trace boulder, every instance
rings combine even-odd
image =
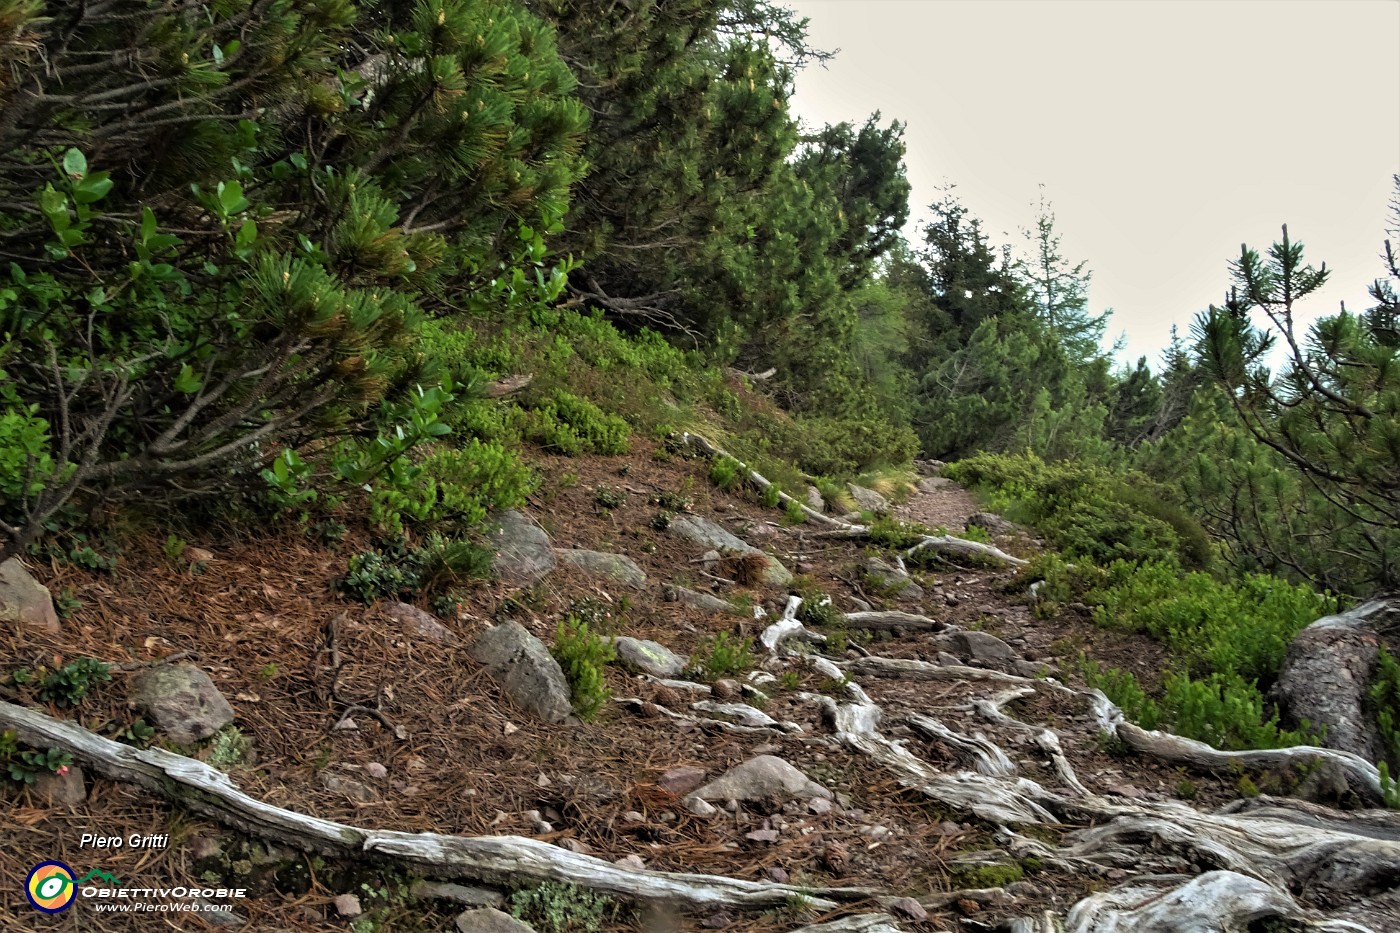
[[[500,579],[510,583],[527,585],[542,579],[554,569],[556,562],[548,534],[522,512],[512,509],[500,513],[493,526],[488,529],[488,537],[495,551],[493,570]]]
[[[627,637],[618,637],[613,640],[613,646],[618,659],[625,666],[658,677],[677,677],[684,669],[687,662],[665,646],[653,641]]]
[[[695,591],[675,585],[667,585],[663,591],[663,598],[667,601],[676,602],[709,612],[741,614],[733,606],[721,599],[710,594]]]
[[[659,777],[656,785],[669,793],[680,795],[688,793],[698,787],[703,783],[706,774],[705,770],[696,766],[684,765],[670,769]]]
[[[235,717],[233,709],[205,672],[195,666],[186,664],[159,664],[140,673],[132,679],[130,704],[140,711],[177,744],[189,745],[209,738],[232,722]]]
[[[920,493],[934,493],[945,488],[955,485],[952,480],[942,477],[924,477],[918,481],[917,488]]]
[[[1014,661],[1018,657],[1015,651],[1001,639],[986,633],[977,631],[956,631],[939,636],[936,644],[963,659],[992,663]]]
[[[754,554],[763,556],[767,565],[762,575],[763,582],[775,586],[786,586],[793,578],[792,574],[776,559],[749,544],[713,522],[697,516],[685,515],[673,519],[668,526],[668,530],[702,547],[742,555]]]
[[[811,485],[807,485],[805,495],[805,504],[814,511],[821,512],[825,510],[825,502],[819,489]]]
[[[978,512],[969,517],[965,524],[969,527],[980,527],[993,536],[1013,535],[1020,532],[1019,527],[1011,522],[994,513]]]
[[[384,607],[385,613],[402,626],[405,633],[417,638],[424,638],[445,644],[456,644],[458,640],[455,634],[430,614],[410,604],[399,602],[389,602]]]
[[[913,465],[917,473],[926,477],[939,477],[947,464],[943,461],[939,460],[914,460]]]
[[[865,563],[863,568],[865,575],[879,590],[900,602],[916,602],[922,600],[925,595],[923,588],[913,581],[908,574],[878,558],[870,557]]]
[[[643,570],[629,557],[619,554],[582,549],[554,549],[554,555],[558,563],[573,567],[590,576],[605,578],[634,589],[643,589],[647,579]]]
[[[468,647],[469,653],[485,667],[516,705],[544,721],[558,724],[572,719],[571,693],[561,668],[542,642],[513,620],[489,628]]]
[[[49,590],[34,579],[15,557],[0,563],[0,623],[18,622],[23,628],[33,631],[54,634],[60,632],[60,625]]]
[[[800,771],[782,759],[771,755],[760,755],[736,766],[715,780],[694,791],[690,796],[709,801],[741,800],[746,801],[775,797],[784,800],[817,797],[831,797],[831,792],[813,781]]]
[[[532,927],[495,908],[489,907],[483,907],[463,912],[455,919],[455,929],[460,933],[536,933]]]
[[[847,488],[852,498],[855,502],[859,510],[880,514],[889,512],[892,507],[890,502],[881,494],[868,488],[852,483],[848,483]]]

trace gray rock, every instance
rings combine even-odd
[[[554,549],[554,556],[559,563],[573,567],[590,576],[605,578],[634,589],[643,589],[647,579],[643,570],[629,557],[619,554],[582,549]]]
[[[928,912],[919,901],[911,897],[898,897],[887,905],[891,911],[902,915],[915,922],[922,923],[928,919]]]
[[[814,486],[809,485],[806,487],[805,502],[807,506],[815,511],[821,512],[825,510],[825,502],[819,490]]]
[[[366,803],[375,801],[377,796],[372,788],[358,781],[332,771],[322,771],[318,777],[323,787],[332,792],[341,794],[353,800]]]
[[[493,568],[499,578],[508,582],[524,585],[535,582],[549,574],[557,566],[549,536],[522,512],[512,509],[500,513],[492,527],[488,529],[488,536],[496,552]]]
[[[737,614],[737,610],[727,602],[712,595],[669,584],[662,593],[667,601],[678,602],[691,607],[711,612]]]
[[[463,912],[455,919],[455,927],[458,933],[536,933],[532,927],[495,908],[483,907]]]
[[[952,480],[941,477],[926,477],[919,480],[917,484],[918,491],[922,493],[935,493],[945,488],[955,485]]]
[[[864,564],[864,573],[879,589],[901,602],[916,602],[922,600],[925,595],[923,588],[913,581],[907,573],[901,573],[899,569],[878,558],[870,557]]]
[[[694,766],[679,766],[664,773],[657,781],[657,786],[670,793],[679,795],[688,793],[703,783],[706,772],[701,768]]]
[[[656,677],[675,677],[685,669],[686,660],[677,655],[665,646],[653,641],[627,637],[618,637],[613,640],[613,646],[619,661],[627,667],[644,672]]]
[[[968,518],[965,524],[969,527],[981,527],[992,536],[1011,535],[1020,533],[1020,527],[994,513],[980,512],[974,514]]]
[[[405,632],[415,637],[419,637],[445,644],[456,644],[458,640],[455,634],[430,614],[410,604],[395,601],[387,603],[384,607],[385,613],[401,625]]]
[[[36,798],[67,806],[76,806],[86,801],[86,790],[83,770],[75,765],[69,765],[62,774],[45,771],[37,775],[32,786],[32,793]]]
[[[26,629],[54,634],[60,632],[60,625],[49,590],[34,579],[15,557],[0,563],[0,624],[17,622]]]
[[[892,508],[891,504],[884,496],[873,490],[849,482],[846,487],[860,511],[867,511],[877,513],[888,513]]]
[[[337,912],[341,917],[352,918],[360,916],[363,912],[362,906],[357,896],[351,893],[344,893],[335,897],[333,902]]]
[[[937,642],[942,647],[962,658],[986,662],[1014,661],[1017,656],[1014,650],[1002,640],[986,633],[975,631],[959,631],[938,636]]]
[[[813,781],[800,771],[782,759],[772,755],[760,755],[736,766],[717,779],[693,792],[692,796],[705,800],[754,800],[769,797],[792,799],[831,796],[831,792]]]
[[[685,515],[673,519],[669,525],[668,530],[702,547],[744,555],[757,554],[765,557],[766,565],[762,578],[765,583],[776,586],[785,586],[793,579],[792,574],[777,559],[750,545],[718,525],[706,519],[696,516]]]
[[[131,680],[131,704],[145,715],[173,741],[182,745],[188,745],[208,738],[231,723],[235,718],[233,709],[205,672],[192,665],[184,664],[173,665],[159,664],[140,673]]]
[[[572,712],[569,687],[560,666],[542,642],[514,621],[507,621],[483,632],[468,648],[469,653],[487,668],[491,675],[518,706],[547,723],[563,723],[571,720]]]
[[[921,476],[930,477],[939,477],[946,466],[946,462],[939,460],[915,460],[913,463],[914,468]]]
[[[694,796],[689,796],[682,801],[682,805],[685,810],[693,815],[703,818],[708,818],[715,815],[718,811],[714,806],[707,801]]]
[[[633,854],[629,854],[613,862],[614,865],[625,869],[641,871],[646,867],[645,862],[640,856]]]

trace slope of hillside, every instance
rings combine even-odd
[[[90,656],[116,666],[76,710],[48,710],[110,736],[130,724],[133,681],[161,659],[203,669],[232,706],[236,727],[190,749],[262,804],[372,830],[536,840],[567,861],[515,851],[513,869],[438,866],[455,881],[488,883],[472,897],[518,911],[539,930],[584,929],[595,906],[602,929],[792,929],[836,919],[835,929],[1051,930],[1072,909],[1070,930],[1147,929],[1131,908],[1172,910],[1156,929],[1214,929],[1207,917],[1280,918],[1280,929],[1303,928],[1317,910],[1380,930],[1400,928],[1391,871],[1400,861],[1394,818],[1242,793],[1317,792],[1311,766],[1264,758],[1170,763],[1130,751],[1106,704],[1079,688],[1079,653],[1152,675],[1162,652],[1150,639],[1102,630],[1073,613],[1037,620],[1016,566],[934,558],[901,579],[899,552],[842,528],[786,523],[748,494],[712,487],[706,461],[679,447],[658,446],[617,457],[539,458],[545,481],[523,513],[549,536],[556,568],[530,583],[485,582],[436,620],[388,599],[361,606],[336,591],[348,557],[367,543],[314,544],[305,536],[190,541],[178,555],[154,540],[130,541],[116,573],[52,566],[34,570],[55,593],[71,589],[84,603],[58,635],[5,631],[0,660],[6,672]],[[12,802],[0,874],[22,879],[42,854],[154,887],[194,878],[252,889],[230,915],[203,915],[252,929],[443,930],[465,906],[413,880],[423,865],[311,855],[242,819],[208,820],[218,809],[167,782],[161,794],[97,777],[83,756],[85,795],[64,806],[31,787]],[[509,621],[551,644],[568,617],[604,634],[654,640],[689,662],[687,674],[646,675],[613,662],[604,675],[612,698],[593,722],[550,723],[526,711],[478,659],[477,638]],[[702,518],[762,549],[796,575],[785,586],[764,585],[754,563],[689,541],[677,529]],[[929,480],[898,510],[960,530],[977,503],[948,481]],[[794,768],[787,783],[703,790],[738,765],[777,758]],[[169,834],[167,848],[95,851],[77,846],[81,834]],[[653,873],[686,873],[692,888],[667,899],[618,896]],[[10,924],[39,929],[45,921],[10,884],[0,895]],[[583,549],[628,556],[645,577],[592,570]],[[147,917],[89,912],[88,929],[146,929]],[[577,889],[534,886],[552,877],[612,892],[604,910]],[[773,622],[793,617],[792,593],[805,598],[774,648],[759,641]],[[1015,532],[996,541],[1013,555],[1034,549],[1030,537]],[[698,874],[752,883],[741,898]],[[10,685],[3,698],[36,705],[32,687]],[[535,908],[552,899],[572,927]],[[599,881],[594,864],[625,869]]]

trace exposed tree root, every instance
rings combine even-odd
[[[908,558],[924,550],[931,550],[955,558],[987,561],[1007,566],[1025,566],[1028,562],[1007,553],[994,546],[949,535],[922,536],[920,541],[905,551],[902,556]],[[790,503],[799,509],[812,522],[830,529],[825,534],[841,537],[861,538],[870,536],[870,528],[832,518],[811,508],[801,501],[779,490],[778,498],[785,506]],[[745,463],[703,437],[686,432],[681,435],[682,441],[710,459],[725,458],[735,461],[743,471],[747,480],[762,492],[774,484]]]
[[[469,837],[363,829],[274,807],[243,794],[225,774],[197,761],[157,748],[140,750],[97,736],[78,725],[0,701],[0,727],[15,729],[21,741],[32,746],[61,748],[82,765],[113,780],[145,787],[192,811],[258,837],[334,857],[389,859],[424,876],[501,884],[546,881],[567,882],[632,900],[659,900],[700,908],[759,908],[783,905],[800,895],[817,908],[828,909],[840,902],[861,899],[877,893],[867,888],[805,889],[790,885],[744,881],[720,876],[631,870],[537,840],[515,836]]]

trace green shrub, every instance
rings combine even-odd
[[[589,623],[577,613],[571,613],[558,627],[552,653],[560,665],[571,688],[573,706],[577,716],[586,721],[592,721],[611,698],[604,675],[606,665],[617,658],[611,641],[590,630]]]
[[[1378,763],[1381,773],[1383,795],[1387,806],[1400,810],[1400,781],[1392,776],[1392,769],[1400,769],[1400,720],[1396,717],[1400,708],[1400,664],[1383,646],[1379,653],[1376,678],[1369,692],[1377,710],[1377,724],[1382,743],[1382,758]]]
[[[724,490],[731,491],[737,488],[741,481],[741,467],[739,462],[729,457],[718,457],[711,464],[709,472],[709,478],[715,485]]]
[[[409,549],[397,544],[386,551],[375,550],[359,553],[349,558],[346,576],[336,583],[338,590],[366,604],[379,598],[410,599],[420,593],[434,594],[457,587],[468,581],[489,576],[493,555],[491,551],[468,540],[450,539],[434,534],[418,548]]]
[[[1211,548],[1202,528],[1183,511],[1170,503],[1167,490],[1136,474],[1119,475],[1103,467],[1063,461],[1048,463],[1033,455],[980,454],[948,466],[944,474],[974,489],[988,506],[1010,520],[1034,526],[1049,543],[1072,559],[1086,559],[1105,565],[1114,561],[1177,563],[1188,568],[1208,566]]]
[[[781,491],[775,483],[771,483],[765,487],[759,497],[760,504],[770,508],[777,507],[781,501]]]
[[[1337,610],[1337,601],[1304,587],[1265,575],[1248,575],[1236,583],[1226,583],[1202,572],[1184,574],[1172,564],[1133,565],[1120,561],[1108,566],[1106,584],[1088,594],[1087,599],[1096,604],[1095,619],[1107,627],[1146,632],[1163,641],[1191,672],[1235,675],[1267,685],[1282,664],[1288,646],[1297,632],[1314,620]]]
[[[65,774],[73,762],[72,755],[55,747],[44,751],[20,751],[17,740],[17,733],[13,730],[0,731],[0,769],[10,781],[24,785],[32,784],[39,775],[46,773]]]
[[[718,632],[709,644],[708,648],[691,660],[690,669],[702,679],[713,680],[730,675],[739,674],[753,666],[752,643],[750,638],[732,639],[728,632]]]
[[[516,890],[510,897],[510,913],[515,919],[524,921],[542,933],[596,933],[601,929],[605,916],[611,915],[615,909],[613,900],[606,895],[571,884],[547,881],[535,886]]]
[[[621,418],[606,413],[591,401],[561,389],[556,391],[551,397],[527,413],[525,431],[528,438],[546,448],[571,456],[582,453],[619,454],[627,452],[629,431],[627,423]]]
[[[95,683],[110,681],[110,665],[92,658],[82,657],[69,662],[58,669],[50,672],[39,681],[38,695],[41,700],[54,703],[59,706],[75,706],[84,698]]]

